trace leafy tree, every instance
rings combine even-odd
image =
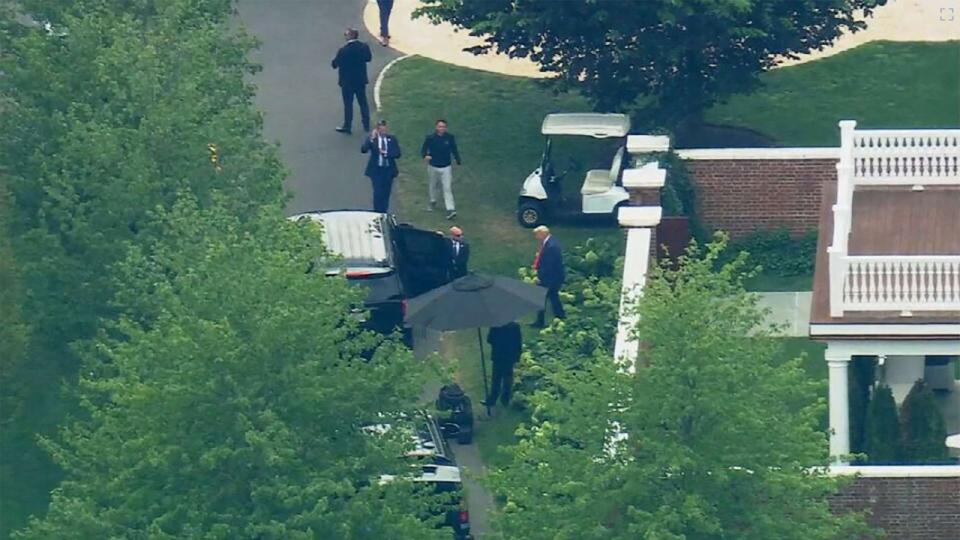
[[[827,460],[827,440],[816,424],[825,404],[815,396],[822,385],[807,378],[798,359],[783,364],[775,360],[778,345],[761,326],[763,318],[754,297],[743,290],[741,270],[743,257],[716,269],[724,244],[718,241],[702,251],[694,245],[675,271],[666,267],[653,270],[637,308],[641,319],[635,334],[644,344],[636,374],[628,374],[612,363],[610,351],[601,344],[581,369],[568,370],[569,358],[543,360],[553,387],[535,394],[531,426],[521,429],[519,443],[508,450],[512,461],[493,475],[493,485],[507,501],[499,525],[507,538],[632,539],[636,538],[841,539],[868,533],[860,515],[835,516],[826,500],[837,489],[838,481],[810,471]]]
[[[9,215],[8,194],[3,183],[4,177],[0,171],[0,426],[8,429],[7,423],[17,415],[23,401],[22,389],[16,380],[24,368],[26,358],[29,332],[21,313],[23,297],[20,272],[13,254],[9,239],[8,220]]]
[[[92,336],[100,318],[114,315],[107,303],[113,295],[110,267],[123,258],[128,244],[146,242],[154,207],[170,207],[178,192],[189,191],[207,206],[216,192],[237,216],[253,215],[260,205],[280,202],[283,171],[273,147],[262,141],[260,116],[252,107],[253,88],[245,78],[256,69],[245,57],[255,42],[232,28],[230,3],[223,0],[173,0],[168,2],[112,0],[80,0],[70,3],[26,0],[17,3],[36,20],[54,22],[55,32],[23,26],[7,11],[0,22],[0,91],[4,99],[0,127],[0,166],[6,167],[16,206],[11,225],[28,292],[24,313],[43,342],[51,345],[52,355],[72,359],[67,343]],[[210,164],[209,144],[217,147],[218,166]]]
[[[635,103],[660,124],[672,127],[678,120],[697,115],[714,102],[756,87],[758,74],[774,66],[779,56],[792,57],[825,47],[845,31],[856,31],[866,27],[859,15],[869,16],[874,7],[885,4],[885,0],[812,0],[766,1],[658,0],[603,2],[592,0],[525,0],[427,0],[419,12],[436,21],[446,21],[484,38],[485,44],[468,50],[478,54],[494,49],[515,57],[528,57],[545,72],[554,75],[552,82],[558,90],[576,89],[593,102],[598,111],[615,111]]]
[[[87,418],[78,419],[45,445],[68,476],[55,492],[46,518],[35,519],[17,538],[427,538],[444,536],[417,516],[426,513],[428,501],[407,481],[380,487],[374,480],[382,473],[400,470],[403,443],[365,435],[359,428],[377,419],[379,413],[401,412],[419,391],[417,364],[403,345],[362,332],[348,309],[361,301],[360,292],[342,280],[303,272],[311,260],[321,255],[317,226],[290,224],[276,211],[266,211],[243,224],[224,207],[202,210],[196,200],[188,197],[168,211],[157,210],[158,241],[131,249],[119,268],[116,285],[121,318],[84,349],[80,391]],[[359,351],[377,345],[372,361],[363,361]]]
[[[905,460],[918,463],[943,461],[950,457],[945,442],[947,434],[944,420],[932,390],[921,380],[917,380],[911,389],[901,406],[900,415],[900,430]]]
[[[869,462],[892,462],[902,459],[902,452],[896,402],[889,386],[882,385],[877,387],[868,405],[865,426],[865,450]]]
[[[124,259],[129,245],[145,245],[157,238],[155,207],[170,208],[180,191],[192,193],[203,205],[224,204],[240,218],[257,214],[260,206],[278,204],[283,173],[274,148],[262,140],[260,115],[252,106],[253,91],[247,76],[257,68],[245,58],[254,41],[237,29],[229,0],[19,0],[0,3],[0,169],[12,196],[9,224],[12,251],[22,286],[22,320],[30,329],[28,348],[29,368],[3,391],[18,387],[31,396],[30,408],[3,431],[2,504],[1,537],[27,514],[42,513],[59,472],[35,443],[37,434],[49,434],[76,403],[60,389],[74,387],[79,362],[74,343],[94,337],[103,320],[114,319],[123,307],[112,302],[117,293],[114,266]],[[19,13],[52,27],[24,25]],[[208,144],[216,144],[219,162],[211,164]]]

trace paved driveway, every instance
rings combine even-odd
[[[342,107],[336,72],[330,66],[330,62],[343,41],[343,31],[348,25],[361,30],[361,39],[370,43],[374,58],[368,70],[371,83],[368,87],[370,104],[373,108],[372,84],[382,67],[397,56],[396,52],[379,46],[363,27],[361,19],[364,0],[239,0],[239,15],[245,25],[263,44],[253,57],[264,69],[254,79],[258,87],[257,104],[265,114],[265,130],[267,139],[280,142],[283,161],[291,171],[286,183],[294,196],[287,209],[290,214],[317,209],[370,208],[370,182],[361,174],[365,163],[359,149],[362,139],[359,112],[355,111],[353,136],[345,136],[332,130],[342,122]]]
[[[368,69],[368,100],[373,108],[372,89],[377,75],[388,62],[399,56],[397,52],[379,46],[363,27],[361,16],[365,0],[239,0],[238,4],[241,21],[262,43],[252,58],[264,67],[255,79],[258,89],[256,104],[265,114],[265,130],[267,139],[281,143],[281,156],[290,173],[285,185],[294,195],[287,209],[288,215],[316,209],[370,208],[371,198],[369,180],[361,174],[366,161],[359,150],[362,139],[359,111],[355,111],[353,136],[343,136],[332,129],[342,122],[342,107],[336,72],[330,68],[330,62],[343,41],[343,30],[350,26],[361,30],[361,39],[370,43],[374,58]],[[469,497],[469,509],[474,519],[474,533],[479,538],[489,531],[485,514],[493,505],[488,492],[471,480],[468,487],[474,494]],[[438,350],[440,333],[433,331],[416,330],[414,352],[419,358]],[[473,444],[460,450],[471,469],[479,470],[481,465]],[[436,395],[436,387],[424,390],[431,397]],[[376,111],[370,113],[376,120]]]

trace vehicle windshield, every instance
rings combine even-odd
[[[547,140],[542,161],[541,168],[547,163],[559,173],[566,172],[566,178],[576,178],[585,174],[590,169],[610,169],[616,152],[625,144],[625,138],[595,139],[590,137],[572,136],[549,136]]]

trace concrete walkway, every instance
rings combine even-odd
[[[390,20],[391,47],[405,54],[413,54],[473,69],[525,77],[546,77],[535,64],[526,59],[513,59],[501,54],[473,55],[462,50],[467,47],[481,44],[483,40],[471,36],[465,31],[458,31],[450,24],[433,25],[426,18],[412,19],[412,13],[421,3],[417,0],[396,0]],[[794,65],[830,56],[868,42],[880,40],[901,41],[937,41],[960,40],[960,0],[889,0],[887,4],[875,10],[874,15],[866,21],[868,26],[865,30],[843,35],[830,47],[804,55],[795,60],[784,59],[779,66]],[[376,0],[369,0],[362,18],[369,31],[378,34],[379,20]]]
[[[421,3],[417,0],[395,0],[390,20],[390,47],[405,54],[417,55],[468,68],[524,77],[543,77],[536,64],[526,59],[513,59],[501,54],[474,55],[463,51],[463,48],[483,44],[482,40],[468,35],[467,31],[458,31],[450,24],[433,25],[425,18],[414,19],[411,14]],[[368,31],[375,35],[379,34],[379,15],[376,0],[368,0],[363,13],[363,21]]]
[[[784,325],[785,329],[782,335],[792,337],[808,337],[810,313],[812,298],[812,292],[773,292],[759,293],[759,305],[761,309],[767,308],[771,310],[768,321],[779,325]]]

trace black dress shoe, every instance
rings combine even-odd
[[[348,135],[352,133],[351,129],[341,126],[335,127],[335,131]]]

